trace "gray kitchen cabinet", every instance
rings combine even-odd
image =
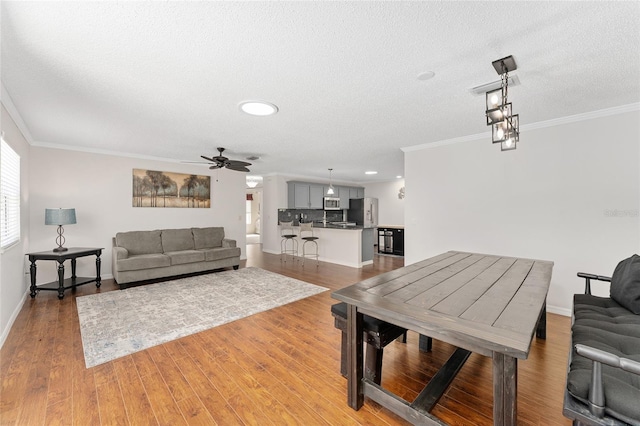
[[[323,186],[319,184],[315,184],[300,182],[288,182],[288,208],[315,209],[323,209]]]
[[[329,187],[323,184],[297,181],[288,181],[288,208],[313,209],[322,209],[324,205],[323,197],[324,198]],[[340,198],[340,209],[349,209],[349,200],[356,198],[364,198],[364,187],[356,187],[334,186],[334,197]]]
[[[299,183],[290,183],[288,192],[289,198],[288,205],[289,203],[289,208],[309,208],[310,201],[309,184]]]
[[[349,207],[350,193],[349,187],[335,187],[333,188],[337,190],[337,193],[340,199],[339,205],[341,209],[348,209]]]
[[[324,187],[321,185],[314,185],[312,183],[309,187],[309,208],[316,209],[322,209],[324,205],[323,203],[324,191]]]
[[[351,199],[355,199],[364,198],[364,187],[350,187],[349,190],[349,198]]]

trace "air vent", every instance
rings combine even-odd
[[[502,83],[500,79],[496,81],[480,85],[469,89],[471,93],[477,96],[484,96],[486,92],[500,88]],[[519,79],[517,75],[510,75],[508,83],[509,87],[518,86],[520,83]]]
[[[258,156],[253,155],[251,156],[246,157],[246,160],[251,161],[255,161],[260,159],[260,157]]]

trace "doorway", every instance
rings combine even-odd
[[[254,188],[246,190],[246,244],[262,244],[261,229],[261,217],[262,195],[262,188]]]

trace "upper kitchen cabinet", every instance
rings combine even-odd
[[[326,195],[327,185],[316,183],[293,181],[288,181],[288,208],[315,209],[322,209],[324,205],[323,199]],[[333,197],[340,197],[340,209],[349,209],[349,200],[356,198],[364,198],[364,187],[357,187],[334,186],[334,193]]]
[[[309,208],[316,209],[322,209],[324,206],[323,200],[324,194],[324,187],[321,185],[315,185],[311,184],[309,187]]]
[[[349,198],[351,199],[355,199],[364,198],[364,188],[362,187],[349,187]]]
[[[323,186],[318,184],[313,184],[301,182],[288,182],[288,208],[317,209],[323,209]]]
[[[349,207],[350,193],[350,188],[348,187],[335,187],[333,188],[337,190],[336,195],[337,197],[338,195],[340,199],[339,203],[339,207],[342,209],[348,209]]]

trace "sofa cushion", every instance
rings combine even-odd
[[[615,269],[611,278],[610,293],[612,299],[635,314],[640,314],[640,256],[634,255],[620,262]]]
[[[161,231],[162,246],[165,253],[186,250],[194,250],[194,238],[191,229],[187,228],[185,229],[165,229]]]
[[[205,261],[212,261],[234,257],[240,257],[240,248],[233,247],[231,248],[221,248],[203,249],[199,250],[205,255]]]
[[[195,249],[222,247],[222,241],[224,237],[224,227],[208,227],[206,228],[192,228],[191,230],[193,234],[194,239]]]
[[[117,270],[122,272],[148,269],[152,268],[167,267],[171,266],[170,258],[163,254],[145,254],[141,255],[134,255],[124,259],[117,260]]]
[[[135,231],[116,233],[116,242],[117,246],[127,249],[130,255],[162,253],[161,230],[154,230],[152,231]]]
[[[572,327],[572,344],[582,344],[606,351],[621,357],[640,361],[640,315],[635,315],[612,299],[580,294],[574,296],[574,323]],[[640,376],[602,364],[606,411],[612,416],[624,421],[629,418],[640,419],[640,407],[637,403],[640,399]],[[570,394],[585,403],[587,403],[591,378],[592,362],[574,351],[571,358],[570,370],[567,379],[567,388]]]
[[[172,265],[184,264],[205,261],[205,256],[201,251],[193,250],[183,250],[179,251],[169,252],[165,253],[170,259]]]

